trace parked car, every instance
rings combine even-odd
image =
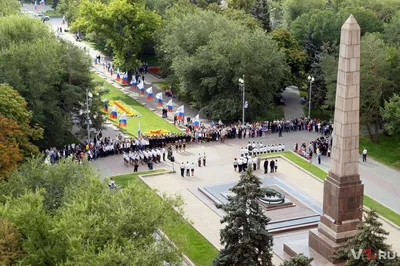
[[[38,14],[37,16],[43,20],[41,21],[49,21],[50,19],[50,17],[46,15],[42,14]]]

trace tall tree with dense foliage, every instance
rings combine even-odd
[[[21,6],[18,0],[0,0],[0,17],[1,17],[18,14],[20,12],[20,8]]]
[[[93,265],[139,265],[150,266],[165,265],[164,261],[174,265],[179,265],[181,252],[162,239],[158,239],[155,235],[157,229],[163,226],[174,226],[172,217],[173,207],[178,207],[176,199],[166,199],[160,203],[159,196],[137,186],[127,186],[120,190],[112,190],[96,176],[88,163],[77,164],[68,160],[55,165],[46,165],[37,160],[31,160],[21,166],[18,171],[10,175],[9,179],[13,184],[0,183],[0,190],[6,194],[1,194],[0,213],[0,221],[5,220],[13,227],[7,232],[14,232],[18,235],[13,250],[22,252],[20,257],[27,265],[84,265],[89,262]]]
[[[39,150],[37,146],[32,143],[41,139],[43,135],[43,130],[36,124],[31,126],[32,115],[32,111],[27,110],[27,103],[23,97],[21,97],[19,93],[10,86],[6,84],[0,84],[0,115],[1,115],[13,121],[17,124],[21,131],[22,135],[16,139],[17,143],[19,144],[19,148],[24,156],[30,156],[38,154]]]
[[[239,87],[238,79],[245,74],[246,98],[249,106],[246,115],[246,121],[253,119],[258,116],[265,116],[272,107],[273,98],[281,89],[281,84],[288,69],[285,60],[285,55],[279,49],[275,41],[262,30],[256,28],[252,30],[215,12],[196,9],[188,12],[176,12],[180,14],[168,16],[166,23],[160,38],[158,49],[159,53],[170,68],[171,73],[170,77],[179,85],[179,93],[189,98],[211,119],[234,120],[241,118],[241,94]],[[180,9],[173,9],[168,12],[175,12]]]
[[[338,251],[336,257],[334,258],[346,261],[346,266],[367,266],[373,264],[373,265],[398,266],[400,262],[400,259],[396,256],[394,259],[378,257],[378,252],[391,252],[391,255],[394,255],[392,247],[385,243],[386,237],[389,233],[382,228],[382,223],[378,220],[379,216],[373,209],[364,215],[364,221],[358,226],[356,235],[348,241],[346,245]],[[364,252],[362,251],[370,248],[370,255],[375,256],[372,262],[368,256],[368,252]],[[356,254],[360,252],[360,258],[356,258],[353,256],[352,249]]]
[[[87,58],[76,46],[57,40],[53,32],[45,25],[39,21],[23,16],[17,16],[10,18],[0,18],[0,35],[5,37],[0,39],[0,46],[4,49],[0,50],[0,82],[9,84],[18,91],[21,96],[25,98],[28,109],[32,111],[32,125],[37,124],[44,129],[44,138],[39,143],[41,147],[46,148],[50,146],[61,145],[70,130],[72,118],[78,115],[84,108],[86,89],[95,94],[90,71],[91,62]],[[101,128],[101,118],[99,114],[101,102],[99,97],[94,97],[91,108],[90,116],[93,122],[92,127],[97,129]],[[85,128],[86,122],[77,125]]]
[[[16,168],[18,162],[23,158],[20,150],[17,139],[24,135],[23,134],[19,127],[14,121],[0,115],[0,181],[7,179],[6,174]]]
[[[385,100],[384,106],[381,110],[381,114],[384,122],[384,127],[385,129],[389,134],[395,136],[400,142],[400,95],[396,94],[395,94],[390,98],[389,102]]]
[[[247,265],[272,266],[272,254],[273,238],[266,228],[267,223],[271,220],[263,213],[258,199],[268,195],[274,195],[271,191],[261,188],[261,180],[253,174],[251,169],[250,169],[241,175],[240,180],[231,190],[235,195],[228,198],[228,203],[216,206],[227,213],[225,217],[221,220],[222,225],[226,223],[226,227],[221,230],[221,243],[223,247],[220,252],[218,257],[214,260],[213,266],[240,266]]]
[[[152,38],[153,34],[161,25],[161,19],[158,14],[145,8],[144,2],[139,1],[133,2],[126,0],[112,0],[107,4],[97,1],[82,0],[79,6],[79,12],[77,20],[72,24],[72,29],[82,30],[88,33],[94,32],[102,36],[111,47],[113,52],[113,60],[116,66],[120,67],[122,71],[129,71],[131,77],[131,72],[135,70],[139,63],[137,59],[138,54],[141,50],[144,41]]]

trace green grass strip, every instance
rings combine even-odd
[[[164,129],[174,133],[182,133],[182,131],[177,128],[166,120],[162,118],[157,115],[152,111],[143,105],[124,93],[119,89],[107,82],[97,75],[93,75],[95,81],[103,83],[103,87],[110,91],[102,97],[103,99],[114,100],[120,100],[124,102],[142,115],[141,117],[135,118],[129,118],[127,121],[127,127],[121,129],[121,131],[129,135],[133,136],[137,136],[139,122],[140,122],[141,132],[142,134],[151,130]],[[118,119],[111,119],[108,114],[106,119],[109,119],[114,125],[118,126]],[[143,101],[147,101],[145,96],[139,96],[143,98]],[[156,112],[161,112],[160,110],[156,110]],[[109,106],[109,111],[111,111],[110,108]]]
[[[218,254],[218,250],[205,238],[187,221],[177,212],[174,211],[176,222],[173,227],[160,228],[168,237],[172,241],[188,256],[190,260],[198,266],[211,266],[213,260]],[[141,172],[113,177],[117,184],[126,187],[130,183],[141,188],[149,191],[149,193],[157,193],[149,187],[137,176],[141,175],[159,173],[165,172],[165,170],[152,170],[154,171]],[[180,242],[182,238],[186,240],[185,243]],[[160,201],[163,201],[160,196]]]
[[[266,158],[275,156],[280,155],[284,157],[300,167],[314,175],[320,179],[325,180],[328,174],[327,172],[318,167],[299,156],[289,151],[284,151],[286,152],[282,152],[262,155],[261,157]],[[380,215],[384,217],[388,220],[399,226],[400,226],[400,215],[394,211],[388,208],[366,195],[364,195],[364,205],[370,209],[375,209]]]

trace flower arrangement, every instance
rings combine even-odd
[[[110,105],[108,106],[114,107],[112,106],[117,106],[118,107],[118,111],[119,113],[123,113],[125,112],[127,117],[139,117],[142,115],[139,113],[131,107],[124,102],[119,100],[110,100],[108,104]]]
[[[165,134],[168,134],[169,132],[168,130],[162,129],[159,129],[155,130],[151,130],[147,132],[144,133],[145,135],[150,136],[157,136]]]

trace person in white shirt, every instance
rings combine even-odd
[[[267,153],[270,153],[271,152],[271,148],[269,144],[267,147]]]
[[[281,152],[282,151],[282,147],[281,144],[277,144],[279,145],[277,146],[278,152]]]
[[[192,162],[190,166],[191,170],[192,176],[194,176],[194,172],[195,166],[193,162]]]
[[[190,177],[190,172],[191,166],[189,162],[187,161],[185,168],[186,170],[186,176],[189,177]]]
[[[237,170],[238,165],[238,161],[237,158],[234,158],[233,164],[234,168],[235,173]]]
[[[285,151],[285,144],[283,142],[282,147],[282,151]]]
[[[363,155],[363,162],[366,162],[367,160],[367,150],[364,146]]]
[[[242,147],[240,151],[241,156],[243,156],[245,153],[245,149]]]

